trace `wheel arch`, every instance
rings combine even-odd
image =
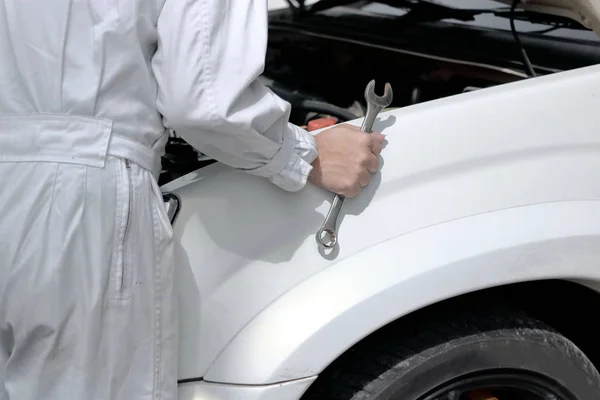
[[[410,362],[409,358],[423,351],[430,354],[431,346],[443,346],[444,351],[452,349],[458,340],[481,340],[482,336],[497,337],[494,330],[511,320],[517,326],[538,329],[536,335],[549,331],[554,332],[570,343],[573,352],[570,356],[592,369],[600,370],[600,356],[597,344],[597,336],[600,331],[578,316],[575,310],[585,304],[588,308],[600,307],[600,294],[579,282],[551,279],[510,284],[469,293],[435,303],[399,318],[368,335],[343,353],[320,373],[303,394],[301,400],[320,399],[332,392],[347,394],[375,390],[368,382],[385,382],[385,376],[389,377],[390,373],[404,375],[406,366],[423,361],[427,356],[423,354]],[[460,381],[459,373],[451,368],[444,370]],[[475,355],[465,349],[462,353],[467,358]],[[545,338],[556,349],[557,341]],[[501,358],[489,357],[495,361],[501,362]],[[583,353],[587,360],[576,355]]]
[[[569,299],[594,298],[600,307],[600,301],[593,289],[600,281],[600,272],[597,267],[600,256],[600,203],[593,201],[575,201],[533,205],[486,213],[437,225],[389,240],[336,263],[286,293],[261,312],[241,330],[211,366],[203,378],[208,381],[243,384],[260,384],[275,383],[318,375],[342,354],[367,337],[392,323],[405,323],[413,314],[428,312],[463,299],[496,298],[528,299],[524,293],[533,293],[546,304],[562,290],[586,295],[569,295]],[[569,335],[583,336],[576,331]],[[542,306],[536,312],[544,314]],[[578,337],[572,340],[579,342],[584,340]]]

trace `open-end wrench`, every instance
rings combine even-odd
[[[387,107],[391,104],[393,97],[393,92],[390,84],[386,82],[383,96],[376,95],[375,90],[375,81],[371,80],[366,86],[364,94],[367,105],[367,112],[361,127],[361,132],[371,133],[373,125],[377,116],[381,110]],[[329,211],[323,224],[316,234],[316,239],[319,244],[326,248],[331,248],[335,246],[337,242],[337,220],[346,196],[336,194]]]

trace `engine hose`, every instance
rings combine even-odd
[[[321,113],[330,115],[335,117],[341,120],[346,121],[356,119],[360,117],[347,110],[343,108],[327,103],[319,101],[313,100],[301,100],[301,101],[293,105],[297,108],[301,108],[307,110]]]

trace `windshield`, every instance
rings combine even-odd
[[[568,39],[587,40],[596,42],[600,42],[599,38],[593,31],[564,28],[556,28],[549,25],[519,20],[515,20],[515,27],[520,34],[535,33],[555,37]],[[375,1],[365,2],[366,3],[359,2],[355,3],[350,6],[345,6],[336,7],[324,12],[327,13],[342,13],[351,9],[356,12],[374,14],[378,14],[382,16],[401,16],[407,13],[409,10],[405,8],[395,7]],[[463,21],[452,19],[445,19],[444,22],[462,25],[471,25],[483,28],[510,31],[510,26],[509,19],[491,14],[485,13],[474,17],[475,21]],[[486,10],[508,11],[510,7],[496,1],[490,0],[437,0],[436,3],[454,8]]]

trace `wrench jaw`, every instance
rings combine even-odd
[[[367,112],[361,127],[361,131],[368,133],[371,133],[372,127],[379,112],[390,105],[393,99],[393,92],[390,84],[386,82],[383,96],[378,96],[375,92],[375,80],[371,80],[368,84],[365,90],[365,99],[367,103]]]
[[[334,199],[325,220],[316,235],[317,244],[327,249],[333,248],[337,243],[337,236],[336,229],[337,231],[338,218],[344,202],[345,196],[337,194]]]
[[[371,80],[366,86],[364,96],[368,105],[374,104],[373,105],[380,107],[380,109],[384,109],[390,105],[393,99],[393,91],[390,83],[388,82],[385,83],[384,92],[383,96],[378,96],[375,92],[375,80]]]
[[[337,243],[337,237],[334,231],[328,228],[321,228],[316,235],[316,239],[319,245],[327,249],[333,248]]]

